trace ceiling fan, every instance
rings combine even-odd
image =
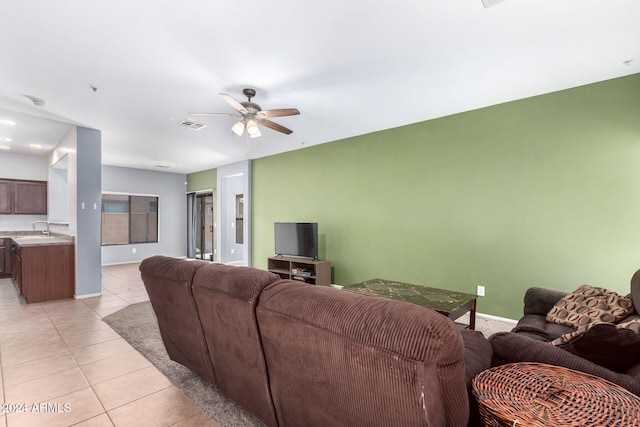
[[[192,116],[234,117],[241,117],[240,121],[234,124],[231,129],[236,135],[241,136],[245,129],[251,138],[261,137],[261,133],[258,124],[261,124],[269,128],[288,135],[292,133],[293,131],[268,119],[275,117],[289,116],[301,114],[298,110],[293,108],[262,110],[260,106],[250,100],[256,95],[255,89],[245,88],[242,92],[249,100],[240,102],[236,100],[228,94],[220,93],[224,100],[230,104],[238,112],[237,114],[225,113],[187,113]]]

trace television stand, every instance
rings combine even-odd
[[[295,257],[278,255],[273,257],[268,257],[268,271],[277,274],[284,279],[297,280],[308,284],[329,286],[331,282],[331,265],[330,261],[299,257]]]

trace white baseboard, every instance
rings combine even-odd
[[[102,292],[100,292],[98,293],[87,294],[81,295],[74,295],[74,299],[84,299],[96,297],[102,296]]]
[[[100,265],[103,267],[108,266],[121,265],[134,264],[139,263],[143,260],[137,260],[135,261],[118,262],[112,263],[104,263]]]
[[[517,320],[501,317],[477,312],[475,317],[481,317],[486,319],[499,321],[507,323],[517,324]]]
[[[230,262],[223,263],[226,265],[235,266],[246,266],[246,263],[243,261],[232,261]]]

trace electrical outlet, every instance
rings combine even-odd
[[[132,252],[134,255],[137,251],[136,248],[132,248]]]
[[[478,285],[477,288],[477,296],[485,296],[485,286],[481,285]]]

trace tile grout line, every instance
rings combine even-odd
[[[113,410],[143,399],[156,394],[173,387],[177,388],[171,381],[169,386],[156,391],[152,393],[134,400],[131,402],[124,404],[112,409]],[[107,272],[106,274],[110,275],[114,278],[120,280],[124,282],[130,283],[128,280],[121,278]],[[144,287],[137,284],[131,283],[134,287],[139,288],[146,294],[146,290]],[[187,420],[187,418],[184,418],[171,425],[177,425]],[[108,412],[107,411],[107,416],[109,416],[110,421],[115,425]],[[134,304],[127,301],[128,305]],[[186,396],[191,400],[191,397]],[[138,350],[134,348],[135,352]],[[119,295],[114,293],[115,295]],[[196,404],[198,407],[200,406]],[[105,274],[105,272],[102,273]]]
[[[94,387],[108,380],[101,381],[95,384],[91,382],[83,370],[64,337],[61,329],[66,324],[57,324],[54,319],[60,320],[61,315],[65,310],[64,305],[60,308],[54,306],[48,310],[48,307],[38,304],[43,313],[43,319],[54,329],[58,339],[60,339],[64,347],[65,353],[69,355],[73,360],[75,367],[70,369],[79,369],[83,378],[88,386],[63,395],[46,400],[59,399],[67,395],[89,388],[97,401],[100,405],[102,412],[82,420],[76,421],[73,425],[79,424],[95,418],[100,417],[104,414],[113,426],[115,423],[96,392]],[[103,287],[103,297],[105,289],[110,297],[114,297],[113,301],[123,302],[122,307],[107,307],[101,311],[98,304],[94,305],[89,303],[90,299],[84,300],[74,300],[78,303],[82,302],[82,307],[87,308],[86,312],[82,311],[66,317],[72,318],[75,314],[80,316],[84,313],[94,313],[100,320],[113,312],[141,301],[129,301],[118,294],[119,289],[124,293],[137,293],[146,294],[146,289],[140,285],[140,278],[136,275],[134,280],[131,274],[124,277],[120,277],[107,272],[103,272],[104,275],[113,280],[122,283],[122,287],[112,291]],[[167,386],[112,409],[113,410],[130,404],[160,393],[176,386],[170,382]],[[0,353],[0,376],[3,380],[2,385],[3,398],[6,398],[6,394],[3,368],[2,364],[1,351]],[[148,368],[144,367],[125,374],[118,375],[116,378],[130,374]],[[79,347],[78,348],[86,347],[111,341],[111,339],[92,344]],[[5,416],[5,422],[3,423],[5,427],[9,427],[9,419]],[[33,379],[44,378],[52,373]],[[187,420],[186,418],[177,422],[178,424]],[[53,373],[54,374],[66,371],[66,369]],[[132,352],[138,352],[134,347]],[[16,310],[21,309],[18,306]],[[114,331],[110,327],[109,330]]]
[[[54,399],[60,398],[72,393],[89,388],[100,405],[103,411],[99,414],[94,415],[88,418],[79,421],[75,424],[81,423],[104,414],[108,417],[112,425],[114,425],[113,421],[107,411],[102,401],[97,394],[94,388],[94,384],[91,383],[87,377],[81,366],[69,347],[68,344],[59,330],[59,326],[54,323],[48,311],[43,308],[44,312],[52,326],[65,346],[67,351],[82,375],[88,386],[85,388],[60,396],[55,397]],[[89,309],[89,311],[97,315],[102,320],[102,315],[96,311],[84,301],[80,300],[83,305]],[[104,343],[102,342],[97,344]],[[111,340],[107,340],[106,342]],[[3,385],[4,387],[4,380]]]
[[[83,376],[89,385],[89,387],[104,411],[103,414],[108,418],[110,423],[115,426],[115,423],[108,411],[106,409],[102,400],[96,392],[94,386],[102,383],[93,384],[86,376],[84,372],[73,355],[71,354],[79,368]],[[80,300],[90,311],[94,313],[102,320],[104,316],[98,312],[84,300]],[[122,298],[117,294],[109,292],[114,295],[126,304],[122,307],[120,309],[130,305],[130,303]],[[83,422],[101,415],[99,414],[87,419],[79,422]],[[131,373],[127,373],[114,377],[117,378],[130,374]],[[143,368],[133,371],[134,373],[146,368]],[[132,402],[128,402],[122,406],[129,404]],[[68,348],[66,341],[65,340],[65,345]],[[112,408],[111,410],[118,409],[116,408]],[[133,351],[137,351],[134,347]],[[105,273],[103,270],[103,277]],[[107,273],[107,275],[114,276]],[[111,327],[108,328],[113,331]],[[102,382],[109,381],[106,380]],[[133,401],[140,400],[137,399]],[[110,380],[114,378],[110,378]]]
[[[0,343],[0,376],[2,379],[2,403],[6,405],[6,394],[5,385],[4,372],[2,364],[2,346]],[[5,427],[8,427],[8,420],[7,413],[3,412],[4,422]]]
[[[101,414],[97,414],[91,417],[78,421],[75,425],[100,415],[103,413],[108,416],[107,412],[102,402],[98,397],[92,385],[79,364],[76,358],[73,354],[69,348],[67,343],[64,339],[57,326],[51,319],[48,312],[43,309],[56,332],[64,344],[70,356],[73,360],[77,368],[81,374],[88,386],[85,388],[90,388],[97,401],[98,401],[103,411]],[[56,397],[56,399],[61,398],[70,394],[80,391],[85,389],[83,388],[61,396]],[[109,417],[109,421],[113,424],[113,423]]]
[[[113,426],[115,426],[115,423],[111,416],[107,410],[102,400],[96,392],[94,385],[97,385],[101,383],[92,384],[86,376],[81,367],[80,369],[84,377],[92,391],[92,392],[100,404],[104,412],[103,412]],[[80,301],[86,306],[94,313],[99,316],[102,322],[103,316],[101,314],[94,310],[94,308],[92,307],[83,300]],[[123,300],[123,301],[128,304],[123,307],[129,306],[128,302]],[[127,374],[123,374],[115,378],[118,378]],[[117,296],[118,298],[122,300],[117,294],[112,294]],[[110,326],[109,327],[110,330],[114,330]],[[104,270],[101,276],[104,276]],[[91,418],[99,416],[99,414]],[[102,382],[109,381],[106,380]],[[86,419],[82,421],[87,421]],[[133,372],[137,372],[137,370]],[[133,349],[136,351],[138,350]],[[66,346],[66,341],[65,344]],[[75,356],[74,359],[75,361]]]

